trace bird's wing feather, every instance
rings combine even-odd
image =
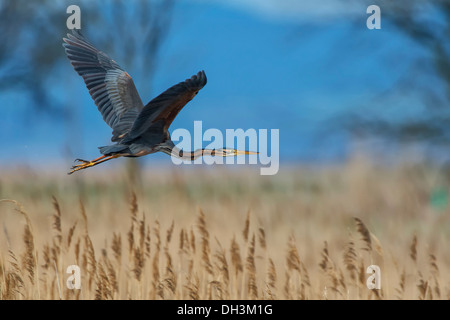
[[[134,84],[133,80],[128,73],[123,70],[118,64],[104,53],[98,50],[83,37],[75,28],[72,34],[67,34],[67,38],[63,38],[65,51],[71,63],[76,71],[84,80],[90,94],[102,115],[104,120],[113,130],[113,134],[112,141],[117,141],[127,133],[131,128],[138,115],[144,107]]]
[[[164,121],[164,130],[167,131],[171,123],[179,112],[189,101],[193,99],[200,89],[201,89],[206,85],[207,79],[204,71],[200,71],[195,75],[190,78],[171,87],[152,100],[145,106],[136,119],[127,137],[128,140],[135,139],[151,128],[153,124],[160,120]]]

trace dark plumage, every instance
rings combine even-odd
[[[84,38],[79,31],[74,29],[71,34],[67,34],[67,38],[63,38],[65,51],[76,72],[83,78],[91,96],[106,123],[113,129],[111,141],[117,144],[98,148],[103,156],[91,161],[77,159],[81,164],[73,166],[70,174],[76,171],[87,168],[120,156],[137,157],[160,151],[173,155],[180,158],[194,159],[205,154],[227,156],[237,154],[235,149],[206,150],[204,149],[193,152],[184,152],[174,146],[169,134],[168,129],[174,119],[180,111],[207,83],[205,72],[201,71],[192,77],[169,88],[144,106],[130,75],[105,53],[97,49]]]

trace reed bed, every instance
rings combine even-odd
[[[73,179],[43,176],[33,173],[4,173],[0,179],[0,210],[2,229],[0,252],[0,299],[273,299],[450,299],[450,253],[448,249],[450,224],[448,207],[434,207],[429,200],[436,185],[447,187],[439,170],[422,166],[412,168],[404,165],[390,169],[373,167],[364,162],[353,162],[340,167],[324,169],[290,168],[278,177],[260,177],[251,172],[175,171],[143,177],[143,188],[137,189],[129,184],[121,173],[109,178],[101,171]],[[367,280],[370,275],[366,269],[371,265],[378,265],[381,271],[381,289],[368,289]],[[68,289],[67,280],[72,274],[66,271],[72,264],[80,267],[81,289]]]

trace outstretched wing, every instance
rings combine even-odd
[[[82,76],[90,94],[102,115],[104,120],[113,130],[113,134],[112,141],[119,141],[131,128],[138,115],[144,107],[132,79],[129,74],[122,69],[118,64],[104,53],[98,50],[91,44],[75,29],[73,29],[73,34],[67,34],[67,38],[63,38],[65,51],[72,65],[79,75]]]
[[[167,131],[171,123],[180,111],[189,101],[193,99],[200,89],[201,89],[206,85],[207,79],[204,71],[200,71],[195,75],[188,79],[173,86],[149,102],[140,113],[136,119],[127,137],[127,140],[131,140],[137,138],[150,128],[156,122],[160,120],[164,122],[163,129]]]

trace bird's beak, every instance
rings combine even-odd
[[[235,149],[235,154],[238,155],[255,155],[260,153],[258,152],[248,151],[236,150]]]

